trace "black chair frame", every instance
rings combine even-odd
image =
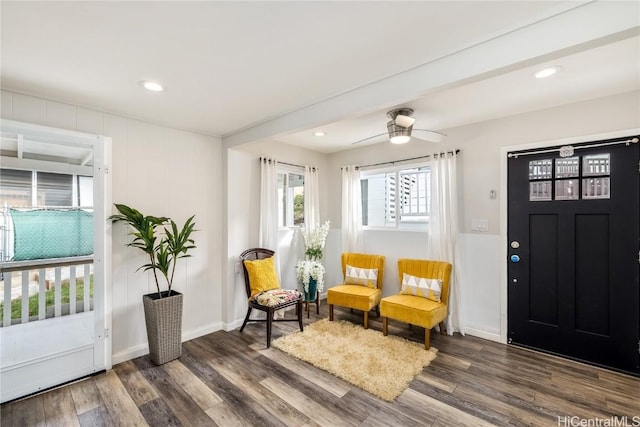
[[[298,299],[277,305],[273,306],[266,306],[258,304],[255,300],[248,299],[248,310],[240,331],[241,334],[248,322],[267,322],[267,348],[270,347],[272,331],[272,322],[277,321],[298,321],[300,329],[303,332],[303,320],[302,315],[303,311],[302,306],[303,298],[301,295]],[[268,258],[274,256],[274,251],[263,248],[254,248],[244,251],[240,256],[244,274],[245,285],[247,297],[250,298],[251,294],[251,290],[248,272],[244,262],[246,260],[255,260]],[[278,319],[273,319],[275,311],[295,305],[296,309],[297,319],[292,319],[288,318]],[[253,309],[266,312],[266,319],[249,319]]]

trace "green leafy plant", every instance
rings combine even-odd
[[[145,271],[151,270],[153,273],[159,297],[163,298],[160,289],[160,282],[158,276],[158,270],[164,278],[168,286],[167,295],[170,295],[177,261],[181,258],[190,257],[189,251],[196,248],[191,235],[195,230],[194,215],[187,219],[180,230],[177,225],[171,218],[146,215],[135,209],[123,204],[113,204],[120,213],[108,217],[113,222],[125,222],[134,230],[129,233],[134,239],[127,246],[138,248],[147,255],[149,262],[139,267]]]

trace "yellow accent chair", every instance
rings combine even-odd
[[[381,314],[383,321],[383,333],[386,337],[388,330],[388,318],[425,328],[425,349],[430,349],[430,330],[439,323],[441,334],[445,334],[444,322],[448,313],[447,309],[449,294],[449,286],[452,269],[452,265],[448,262],[402,258],[398,260],[398,273],[401,289],[400,293],[383,298],[380,303]],[[435,279],[437,290],[435,294],[428,288],[417,286],[411,287],[408,283],[420,282],[420,278],[429,281]]]
[[[363,327],[368,330],[368,315],[370,310],[375,309],[379,317],[379,305],[382,294],[385,257],[380,255],[353,253],[343,253],[341,257],[343,277],[345,278],[343,284],[329,288],[327,294],[327,302],[329,306],[329,320],[333,322],[334,314],[334,305],[341,306],[363,311],[364,315]]]

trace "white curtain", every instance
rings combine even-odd
[[[360,173],[357,167],[350,165],[342,168],[342,221],[341,225],[342,235],[342,252],[363,252],[361,197]]]
[[[308,166],[305,166],[304,179],[304,218],[307,235],[319,224],[320,218],[319,191],[319,184],[317,168]]]
[[[450,336],[454,332],[458,332],[464,335],[461,318],[460,287],[461,273],[460,256],[458,244],[459,240],[458,223],[458,211],[457,202],[458,198],[457,185],[457,155],[453,153],[433,154],[433,158],[430,163],[431,181],[431,207],[427,253],[429,259],[445,261],[452,263],[453,269],[450,284],[449,304],[448,309],[449,314],[445,324],[446,330]]]
[[[277,186],[278,166],[276,159],[271,159],[261,158],[261,181],[260,204],[260,224],[259,247],[270,249],[274,251],[274,265],[279,279],[281,277],[278,250],[279,239],[278,232],[278,190]],[[284,318],[284,310],[280,310],[274,313],[274,318]]]
[[[259,246],[265,248],[275,251],[277,256],[279,239],[278,234],[278,199],[277,178],[278,170],[277,161],[274,159],[261,158],[261,181],[260,204],[260,225]],[[275,260],[276,269],[279,274],[279,267],[278,258],[276,255]]]

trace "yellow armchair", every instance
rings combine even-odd
[[[381,299],[385,257],[380,255],[363,254],[355,253],[343,253],[341,259],[343,276],[345,279],[342,285],[339,285],[329,288],[327,294],[327,302],[329,305],[329,320],[333,322],[334,314],[334,305],[360,310],[364,312],[364,328],[368,329],[368,313],[375,307],[379,316],[378,308]],[[377,277],[373,280],[374,275],[372,270],[376,270]],[[352,267],[347,272],[347,266]]]
[[[444,322],[447,316],[447,308],[452,265],[447,262],[411,259],[398,259],[398,272],[401,289],[405,273],[416,278],[435,279],[441,281],[441,286],[439,298],[430,291],[426,291],[422,288],[414,288],[415,296],[410,290],[405,294],[401,293],[383,298],[380,303],[381,315],[383,319],[383,333],[386,337],[388,330],[388,318],[425,328],[425,349],[430,349],[430,331],[435,325],[440,324],[441,335],[445,333]]]

